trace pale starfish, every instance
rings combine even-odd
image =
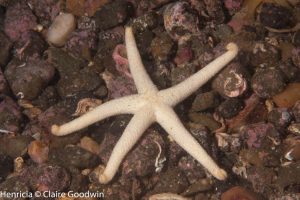
[[[205,67],[193,75],[182,82],[170,88],[159,91],[151,80],[144,67],[138,50],[131,27],[125,28],[125,40],[128,60],[131,73],[138,92],[138,94],[115,99],[107,102],[97,107],[80,117],[72,121],[61,126],[53,125],[51,130],[54,135],[61,136],[66,135],[83,128],[103,119],[120,114],[133,114],[133,116],[113,150],[106,167],[102,173],[98,177],[100,183],[108,183],[115,175],[122,161],[126,155],[132,148],[142,135],[145,130],[154,122],[159,123],[172,138],[184,149],[199,162],[215,177],[220,180],[225,180],[227,176],[226,172],[220,168],[195,139],[186,129],[172,108],[196,91],[200,87],[204,84],[232,60],[237,54],[238,48],[233,42],[227,45],[227,52],[217,58]]]

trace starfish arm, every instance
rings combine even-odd
[[[153,83],[147,73],[141,59],[136,43],[133,33],[132,28],[130,27],[126,27],[125,32],[125,39],[127,54],[127,56],[132,77],[133,77],[136,86],[139,93],[144,93],[148,91],[157,91],[157,88]]]
[[[56,125],[51,126],[51,131],[54,135],[61,136],[67,135],[75,131],[79,130],[88,126],[96,122],[115,115],[120,114],[131,114],[135,112],[136,112],[141,104],[137,95],[133,95],[131,96],[123,97],[121,98],[112,100],[104,103],[90,111],[79,117],[67,123],[60,126]]]
[[[164,102],[168,103],[169,105],[174,106],[196,91],[199,88],[203,85],[217,73],[225,66],[236,56],[238,52],[238,48],[236,44],[232,43],[229,43],[226,47],[228,51],[210,63],[202,69],[188,78],[184,81],[170,88],[163,90],[159,92]]]
[[[99,182],[104,184],[107,183],[113,178],[117,171],[122,161],[126,155],[131,149],[142,135],[147,128],[154,122],[154,118],[153,116],[152,109],[148,108],[149,109],[143,109],[135,114],[125,129],[124,132],[114,148],[108,162],[106,167],[102,174],[99,175]]]
[[[220,180],[225,180],[227,177],[227,173],[223,169],[219,168],[217,164],[214,161],[203,148],[196,140],[186,129],[183,125],[178,117],[171,107],[165,107],[156,113],[157,122],[166,130],[177,143],[191,155],[211,173],[215,177]]]

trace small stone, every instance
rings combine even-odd
[[[61,0],[46,0],[42,1],[38,0],[28,0],[28,4],[31,5],[32,10],[33,10],[35,15],[38,17],[39,21],[40,24],[44,26],[49,27],[49,26],[54,19],[62,10],[63,4]]]
[[[13,172],[14,166],[13,160],[9,156],[2,154],[0,154],[0,183],[4,181],[9,174]]]
[[[292,163],[286,166],[282,166],[279,168],[277,181],[278,185],[282,188],[286,188],[287,186],[296,185],[300,184],[300,181],[298,177],[300,176],[300,161],[294,163]]]
[[[217,111],[221,116],[227,119],[231,118],[235,116],[244,108],[244,104],[243,101],[237,98],[231,98],[227,99],[218,106]]]
[[[265,2],[261,6],[260,13],[259,11],[258,17],[261,23],[265,26],[272,28],[279,29],[283,29],[292,27],[295,24],[293,16],[291,11],[287,8],[277,4]]]
[[[33,139],[32,137],[28,136],[18,135],[20,136],[11,137],[9,136],[1,137],[0,142],[0,153],[5,154],[9,156],[14,159],[22,156],[27,152],[27,147]]]
[[[257,124],[252,124],[245,126],[240,130],[240,134],[246,144],[247,144],[248,148],[249,148],[264,149],[262,148],[270,149],[270,146],[273,146],[280,142],[280,135],[279,133],[272,124],[266,123],[255,123]],[[272,137],[273,141],[269,139]]]
[[[299,99],[300,101],[300,83],[289,83],[286,88],[280,93],[274,96],[273,95],[273,100],[278,107],[282,107],[289,108],[295,105],[295,104]]]
[[[0,129],[6,130],[8,131],[17,133],[18,132],[21,130],[21,126],[22,118],[20,107],[9,97],[4,95],[0,95]]]
[[[13,59],[7,66],[5,72],[4,72],[8,82],[15,96],[23,98],[28,100],[32,100],[36,98],[42,91],[54,76],[55,70],[53,66],[49,63],[39,58],[34,58],[25,62],[17,59]]]
[[[268,113],[268,121],[272,123],[278,128],[284,128],[288,126],[292,119],[292,117],[291,115],[286,108],[276,108],[274,109]]]
[[[105,5],[100,7],[95,13],[94,16],[96,24],[96,27],[101,30],[106,30],[110,28],[114,27],[124,22],[127,18],[130,13],[129,11],[130,9],[130,3],[125,1],[119,0],[118,1],[114,1]],[[107,16],[109,16],[109,20],[107,20]]]
[[[217,93],[213,91],[211,91],[209,92],[201,93],[196,96],[192,104],[191,110],[194,111],[198,112],[217,107],[219,105],[220,101],[219,97]]]
[[[98,155],[100,152],[100,145],[95,141],[91,138],[87,136],[83,137],[80,141],[80,142],[79,146],[84,149],[94,154]]]
[[[188,155],[181,158],[178,163],[178,168],[181,169],[187,178],[190,184],[194,184],[195,183],[200,179],[205,178],[206,176],[205,172],[201,164],[196,160],[192,157]]]
[[[213,187],[213,181],[211,179],[207,178],[201,178],[203,179],[199,179],[194,183],[192,184],[181,194],[185,196],[190,196],[196,194],[200,192],[203,192],[211,190]]]
[[[189,46],[185,45],[179,45],[177,50],[176,55],[174,59],[174,61],[177,66],[180,65],[188,63],[192,60],[193,56],[193,52],[191,48]]]
[[[161,136],[158,132],[153,130],[149,130],[149,133],[146,132],[145,135],[138,144],[136,148],[135,148],[127,155],[122,164],[122,175],[129,176],[135,176],[144,177],[152,174],[157,171],[158,172],[162,170],[166,160],[165,153],[165,145]]]
[[[20,178],[19,176],[16,176],[9,178],[5,180],[5,181],[0,184],[0,190],[2,191],[6,191],[7,193],[11,193],[11,194],[15,193],[16,194],[20,193],[25,194],[29,194],[30,190],[30,189],[24,181],[20,180]],[[13,198],[13,200],[25,200],[29,198],[18,196],[20,197]],[[12,198],[7,198],[3,196],[2,198],[1,196],[1,200],[12,200]],[[28,197],[30,197],[29,195]]]
[[[168,5],[165,9],[163,14],[164,22],[164,26],[167,32],[173,39],[177,40],[181,37],[188,34],[194,34],[198,32],[199,32],[199,25],[200,27],[199,17],[196,11],[192,9],[188,3],[186,2],[180,1],[178,2],[172,3]]]
[[[160,178],[158,182],[152,192],[153,193],[161,193],[165,192],[176,193],[182,193],[188,186],[188,181],[183,172],[177,168],[173,168],[160,175]]]
[[[39,164],[46,162],[48,160],[48,156],[49,148],[46,144],[40,141],[33,141],[29,144],[28,149],[28,153],[29,155],[33,161]]]
[[[49,154],[49,161],[66,167],[67,168],[72,166],[77,168],[79,169],[83,169],[96,167],[99,163],[99,158],[95,155],[84,149],[80,147],[72,145],[70,145],[63,148],[56,148],[50,149]]]
[[[42,165],[34,166],[30,166],[26,168],[25,169],[22,173],[22,177],[21,179],[25,180],[30,186],[32,190],[39,191],[50,191],[54,192],[63,191],[67,189],[69,187],[70,183],[70,176],[66,169],[63,168],[57,165],[41,164]]]
[[[68,13],[62,13],[55,18],[52,23],[48,30],[46,38],[47,38],[47,41],[54,45],[59,46],[63,46],[66,42],[68,38],[75,28],[76,26],[75,18],[72,14]]]
[[[300,100],[296,102],[292,109],[292,111],[294,118],[296,122],[300,122]]]
[[[217,0],[204,0],[205,5],[206,9],[206,11],[209,16],[215,23],[220,24],[224,23],[225,19],[225,13],[223,7],[223,2],[221,2]]]
[[[193,74],[194,74],[195,70],[196,70],[194,66],[185,65],[183,66],[177,67],[172,69],[171,72],[171,79],[172,85],[175,85],[183,81],[189,77]]]
[[[10,54],[10,50],[12,46],[12,41],[11,43],[9,39],[1,30],[0,33],[0,50],[1,48],[0,55],[0,66],[5,66],[7,63],[9,59]]]
[[[39,33],[35,31],[30,30],[29,32],[23,33],[19,40],[17,41],[15,45],[16,51],[16,56],[21,60],[25,60],[30,59],[36,57],[41,57],[46,49],[47,48],[47,44]]]
[[[24,32],[25,33],[34,28],[37,24],[37,19],[28,5],[25,1],[13,1],[7,8],[4,24],[4,30],[7,36],[14,42],[18,40]]]
[[[299,69],[293,64],[291,59],[289,59],[278,65],[279,68],[284,74],[287,80],[290,81],[294,80],[296,78],[299,71]]]
[[[217,91],[220,95],[227,97],[236,97],[240,96],[244,94],[248,88],[248,78],[249,76],[247,70],[239,63],[235,62],[230,64],[223,70],[219,73],[217,77],[213,80],[212,85],[213,89]]]
[[[224,3],[225,7],[229,12],[232,15],[241,9],[243,5],[244,1],[245,0],[225,0]]]
[[[251,84],[252,88],[257,95],[262,98],[270,98],[283,91],[286,86],[284,78],[281,71],[277,69],[273,68],[263,68],[256,71],[252,78]]]
[[[158,24],[159,16],[155,13],[157,12],[150,11],[152,12],[147,13],[144,15],[138,17],[132,20],[132,22],[130,24],[134,31],[139,32],[144,32],[146,30],[150,30],[155,28]]]
[[[299,70],[300,68],[300,47],[298,47],[296,46],[292,51],[292,60],[294,65],[298,67]]]
[[[247,190],[244,188],[240,186],[236,186],[234,187],[233,187],[228,190],[221,195],[221,200],[233,200],[237,199],[254,200],[258,200],[260,199],[259,196],[252,192]]]
[[[281,54],[280,55],[280,50],[275,46],[265,42],[256,42],[253,46],[252,54],[250,56],[250,61],[251,65],[257,67],[261,66],[268,67],[277,66],[280,60]]]
[[[151,43],[151,52],[154,59],[158,62],[163,62],[167,61],[171,54],[175,52],[173,50],[175,45],[171,38],[165,33],[166,34],[161,34],[153,39]]]
[[[273,180],[274,180],[276,176],[276,171],[275,173],[274,169],[265,167],[257,166],[253,166],[247,169],[247,179],[252,185],[254,192],[261,193],[265,193],[266,191],[270,191],[274,187],[274,183]]]
[[[211,131],[213,131],[217,130],[221,126],[219,122],[215,121],[211,115],[204,113],[191,112],[190,114],[189,112],[189,117],[192,122],[201,124],[202,125],[206,127]]]
[[[82,16],[86,14],[88,14],[88,16],[93,16],[97,10],[107,3],[110,0],[94,0],[90,1],[80,0],[67,0],[66,3],[66,8],[68,11],[69,12],[77,16]]]

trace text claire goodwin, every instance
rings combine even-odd
[[[24,192],[22,191],[16,192],[0,191],[0,198],[28,198],[37,197],[54,198],[65,197],[84,198],[88,198],[86,197],[93,198],[104,198],[104,193],[102,192],[89,192],[91,191],[83,192],[77,192],[73,191],[65,192],[52,191],[48,191]]]

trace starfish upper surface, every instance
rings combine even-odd
[[[125,28],[125,40],[128,60],[131,73],[138,92],[138,94],[115,99],[107,102],[97,107],[91,111],[72,121],[61,126],[53,125],[51,130],[54,135],[61,136],[66,135],[83,128],[103,119],[119,114],[133,114],[133,116],[113,150],[106,167],[103,172],[98,177],[100,183],[108,183],[115,175],[123,159],[139,139],[143,133],[151,124],[155,122],[159,123],[172,138],[184,149],[199,162],[215,177],[220,180],[226,179],[227,173],[217,165],[214,161],[194,138],[186,129],[172,108],[193,93],[224,67],[237,55],[238,47],[233,43],[227,44],[227,52],[220,56],[196,73],[182,82],[170,88],[159,91],[151,80],[144,67],[138,50],[131,27]]]

